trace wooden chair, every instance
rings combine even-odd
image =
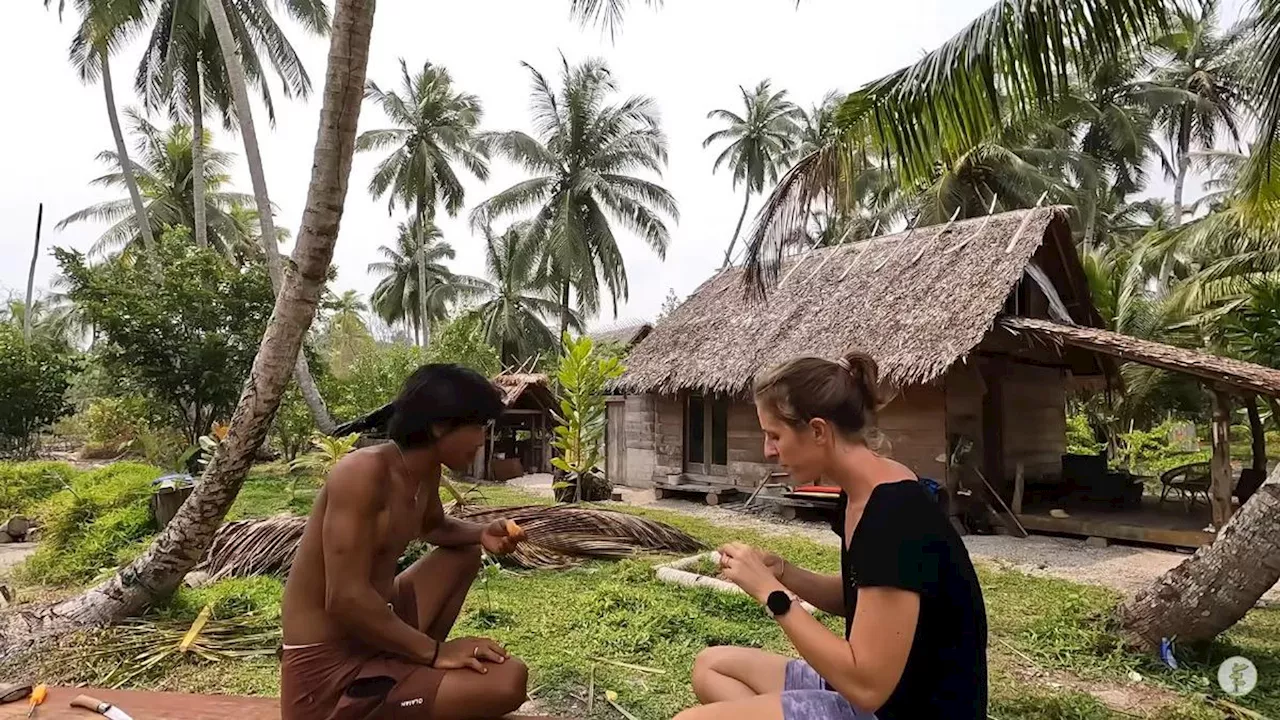
[[[1162,484],[1161,504],[1167,499],[1171,491],[1176,491],[1179,497],[1184,503],[1189,512],[1194,506],[1198,495],[1203,495],[1206,505],[1210,505],[1211,471],[1210,464],[1206,462],[1198,462],[1177,467],[1167,471],[1159,476]]]

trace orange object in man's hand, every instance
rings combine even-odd
[[[527,534],[515,521],[508,519],[506,523],[507,536],[517,541],[522,541],[527,539]]]

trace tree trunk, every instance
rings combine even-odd
[[[731,261],[733,251],[735,247],[748,209],[751,196],[750,188],[748,188],[744,198],[744,202],[731,242],[726,251],[721,269],[727,268]]]
[[[198,63],[193,69],[193,85],[191,102],[192,122],[192,176],[194,239],[197,247],[203,248],[208,247],[205,195],[204,160],[204,135],[202,85],[201,72]]]
[[[1251,433],[1251,467],[1255,473],[1265,474],[1267,470],[1267,460],[1265,431],[1259,410],[1256,396],[1248,396],[1245,406]]]
[[[1271,419],[1273,424],[1280,430],[1280,401],[1273,397],[1267,398],[1267,399],[1271,414]]]
[[[108,116],[122,173],[134,211],[135,220],[142,238],[144,250],[153,268],[160,272],[160,264],[155,261],[156,255],[155,241],[142,197],[138,188],[135,175],[119,120],[115,99],[108,51],[104,46],[100,52],[102,71],[102,79]]]
[[[356,132],[363,96],[375,0],[338,0],[335,9],[325,89],[306,205],[294,255],[296,271],[287,275],[229,428],[228,436],[221,442],[208,470],[177,514],[143,555],[96,588],[51,607],[14,613],[4,619],[2,650],[28,647],[32,635],[112,622],[135,614],[170,594],[204,553],[237,494],[275,414],[308,327],[312,322],[331,261],[347,192]]]
[[[37,224],[32,259],[30,264],[25,299],[23,323],[23,330],[24,340],[28,345],[31,341],[34,318],[33,302],[34,298],[34,280],[39,254],[43,217],[43,203],[39,203],[38,209]]]
[[[568,279],[565,279],[562,284],[561,293],[561,312],[560,333],[557,339],[557,344],[560,352],[563,352],[564,344],[564,338],[567,332],[570,320],[570,283]]]
[[[1212,418],[1211,435],[1212,443],[1210,500],[1213,526],[1219,530],[1226,525],[1232,513],[1232,478],[1230,456],[1230,420],[1231,412],[1229,395],[1220,390],[1210,388]]]
[[[232,100],[240,127],[260,222],[262,244],[274,292],[278,295],[283,284],[285,272],[278,250],[279,236],[274,225],[273,210],[270,200],[248,93],[247,83],[242,62],[235,45],[223,0],[207,0],[206,3],[227,69],[232,91]],[[305,353],[299,352],[295,365],[295,379],[318,430],[330,436],[336,426],[311,375]]]
[[[1164,574],[1148,587],[1118,607],[1117,614],[1125,640],[1135,647],[1147,650],[1157,649],[1162,638],[1176,637],[1183,644],[1211,640],[1241,619],[1280,578],[1280,468],[1277,468],[1254,495],[1219,533],[1213,544],[1199,548],[1195,554]]]
[[[420,347],[425,348],[429,342],[430,327],[429,322],[425,270],[426,259],[425,248],[425,216],[423,199],[419,198],[417,203],[418,229],[418,242],[416,264],[416,277],[420,334]]]
[[[1179,123],[1179,133],[1177,149],[1177,172],[1174,186],[1173,209],[1173,216],[1172,221],[1175,227],[1180,226],[1183,222],[1183,199],[1186,177],[1188,173],[1190,161],[1190,150],[1192,122],[1192,105],[1185,105]]]

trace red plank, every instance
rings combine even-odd
[[[69,702],[79,694],[86,694],[117,706],[136,720],[222,720],[230,717],[236,720],[278,720],[280,714],[278,698],[200,695],[83,688],[50,687],[46,702],[35,712],[34,720],[83,720],[102,717],[86,710],[70,707]],[[27,701],[0,705],[0,720],[14,720],[26,717],[28,709]]]

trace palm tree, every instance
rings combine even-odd
[[[377,250],[386,260],[368,264],[368,271],[381,279],[371,295],[371,307],[387,323],[403,322],[412,328],[418,344],[425,346],[429,326],[446,318],[451,304],[468,285],[475,284],[473,279],[454,275],[444,262],[455,258],[455,251],[442,237],[441,231],[429,219],[422,225],[416,220],[400,224],[395,248],[382,245]]]
[[[497,218],[530,210],[534,212],[528,228],[529,241],[542,250],[541,272],[558,286],[562,337],[572,321],[571,290],[576,294],[579,308],[585,315],[599,310],[601,278],[613,304],[628,295],[626,270],[611,223],[619,224],[635,233],[662,258],[671,239],[662,214],[678,220],[677,204],[669,192],[654,182],[629,174],[638,168],[660,174],[667,161],[666,138],[660,128],[654,101],[646,96],[633,96],[616,103],[608,102],[617,89],[603,61],[592,59],[573,67],[562,57],[561,88],[556,92],[543,75],[526,63],[533,79],[532,103],[537,137],[518,131],[503,132],[492,139],[495,150],[534,175],[486,200],[471,213],[472,226],[481,228]]]
[[[145,209],[129,157],[116,106],[110,60],[111,52],[127,39],[143,22],[152,0],[73,0],[82,20],[71,45],[70,58],[82,82],[88,83],[100,81],[103,88],[108,118],[115,143],[116,154],[121,160],[121,173],[135,217],[135,226],[140,228],[144,247],[150,256],[154,250],[154,238],[150,224],[145,221]],[[66,4],[66,0],[59,0],[59,12],[60,18]],[[45,8],[49,7],[53,0],[45,0]]]
[[[347,290],[340,296],[331,295],[324,303],[326,318],[320,334],[322,345],[330,358],[330,367],[334,375],[340,377],[344,376],[355,358],[375,344],[364,315],[370,308],[355,290]]]
[[[1156,86],[1182,91],[1187,97],[1180,102],[1168,104],[1161,108],[1158,118],[1167,135],[1175,166],[1173,197],[1174,225],[1182,224],[1184,215],[1183,193],[1194,149],[1214,149],[1221,132],[1225,130],[1236,146],[1240,144],[1239,119],[1248,91],[1244,86],[1244,72],[1237,53],[1241,38],[1236,34],[1219,32],[1219,0],[1199,0],[1196,12],[1179,6],[1174,9],[1175,25],[1171,32],[1155,39],[1154,45],[1165,54],[1152,77]]]
[[[487,151],[478,130],[482,115],[481,103],[476,96],[455,90],[451,77],[445,68],[426,62],[417,74],[410,75],[405,61],[400,59],[402,93],[385,91],[372,81],[367,84],[366,97],[376,103],[397,127],[367,131],[358,138],[357,147],[359,151],[392,150],[391,154],[379,163],[369,185],[369,193],[375,197],[390,196],[389,210],[401,205],[415,213],[414,225],[424,230],[432,227],[436,203],[441,202],[452,217],[464,206],[465,190],[452,165],[460,164],[479,180],[488,178]],[[418,278],[417,300],[425,304],[431,294],[426,290],[427,277]],[[417,310],[417,317],[431,317],[431,310],[425,305]],[[428,247],[427,238],[420,238],[416,246],[425,252]],[[416,267],[429,268],[430,260],[417,258]],[[423,326],[421,340],[425,346],[430,327]]]
[[[527,223],[518,223],[497,235],[487,225],[483,229],[486,245],[486,265],[489,281],[480,281],[473,293],[481,303],[470,312],[479,317],[486,342],[498,350],[504,365],[514,366],[541,352],[553,353],[558,345],[556,337],[545,322],[559,314],[560,306],[556,299],[556,289],[538,275],[539,249],[527,236]],[[574,312],[570,317],[570,327],[579,333],[584,329],[580,317]]]
[[[144,203],[144,216],[152,233],[159,234],[167,228],[195,228],[195,194],[193,190],[193,147],[191,126],[179,124],[160,129],[135,112],[127,113],[133,133],[137,135],[136,159],[132,164]],[[243,208],[251,203],[251,196],[224,191],[234,156],[208,146],[204,165],[205,209],[214,248],[233,261],[257,254],[252,233],[243,223]],[[58,230],[80,221],[109,222],[113,224],[95,241],[90,252],[101,256],[117,250],[136,256],[145,241],[129,198],[96,204],[72,213],[57,224]],[[122,187],[128,183],[122,169],[125,163],[115,151],[103,151],[97,158],[116,170],[94,180],[93,184],[106,187]]]
[[[751,92],[740,86],[743,107],[742,116],[725,108],[711,111],[707,118],[724,120],[729,127],[711,133],[703,141],[703,148],[726,139],[730,143],[715,160],[713,172],[726,164],[732,173],[734,189],[741,183],[745,186],[744,203],[722,265],[728,267],[748,209],[751,196],[764,191],[766,182],[772,184],[777,182],[779,172],[791,157],[801,133],[801,111],[786,98],[787,90],[773,91],[767,78],[760,82]],[[823,119],[819,116],[817,120],[820,126]],[[813,129],[822,132],[821,127]]]
[[[174,117],[190,120],[196,137],[202,137],[204,118],[211,109],[218,112],[229,130],[238,122],[233,107],[233,95],[237,92],[210,12],[212,0],[156,0],[158,7],[135,81],[136,90],[149,110],[167,110]],[[229,24],[246,84],[257,88],[272,123],[275,117],[272,93],[266,80],[268,70],[276,71],[285,97],[306,96],[310,90],[310,78],[282,28],[276,23],[266,0],[233,0]],[[279,3],[290,17],[316,33],[327,31],[329,14],[322,0],[285,0]],[[204,214],[198,210],[194,234],[198,245],[206,245],[207,235]],[[197,200],[205,193],[198,173],[194,189]],[[196,144],[195,163],[198,168],[203,162],[203,147]],[[214,10],[227,8],[226,0]]]

